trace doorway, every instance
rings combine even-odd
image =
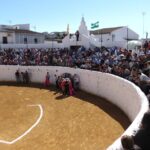
[[[8,37],[3,37],[3,44],[7,44],[8,43],[7,38]]]

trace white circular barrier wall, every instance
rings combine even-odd
[[[111,74],[103,73],[94,71],[78,69],[64,67],[52,66],[9,66],[1,65],[0,68],[0,81],[15,81],[15,73],[18,68],[20,72],[28,71],[30,76],[31,82],[43,83],[45,78],[46,72],[49,72],[51,77],[50,78],[51,82],[55,85],[55,74],[58,76],[64,73],[77,74],[80,76],[80,89],[83,89],[82,90],[107,99],[109,101],[119,107],[129,118],[132,123],[131,124],[128,128],[123,134],[132,135],[138,130],[139,125],[144,113],[149,109],[148,101],[146,97],[142,91],[136,86],[132,83],[126,80]],[[120,137],[106,149],[109,150],[118,150],[122,149],[121,143],[120,141]]]

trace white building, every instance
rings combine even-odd
[[[20,25],[0,25],[0,44],[35,44],[44,43],[44,35],[40,33],[36,32],[30,30],[30,28],[29,24],[22,24]]]
[[[139,35],[132,30],[126,26],[123,26],[121,27],[105,28],[93,31],[90,31],[90,33],[95,35],[96,39],[100,42],[102,46],[110,47],[112,46],[125,47],[125,49],[128,41],[137,40],[139,39]]]
[[[125,26],[121,27],[117,27],[109,28],[99,29],[94,31],[90,31],[88,30],[85,22],[83,16],[81,22],[81,23],[78,30],[80,34],[79,37],[79,41],[76,40],[76,36],[74,35],[71,37],[70,38],[68,34],[63,40],[63,43],[64,47],[70,47],[75,46],[73,47],[83,46],[87,48],[91,47],[92,46],[102,47],[100,46],[110,47],[115,46],[120,47],[127,48],[127,42],[133,40],[137,40],[139,39],[139,35],[135,32],[129,28]]]
[[[139,35],[129,28],[125,26],[121,27],[117,27],[100,29],[93,31],[89,31],[87,27],[83,16],[80,25],[78,29],[79,33],[79,39],[77,42],[75,34],[69,34],[69,26],[67,31],[68,35],[66,36],[61,40],[59,42],[54,40],[54,38],[53,37],[51,41],[45,41],[44,42],[45,38],[44,34],[43,34],[36,32],[30,30],[30,26],[29,24],[13,25],[0,25],[0,47],[4,48],[9,47],[14,47],[21,48],[26,47],[26,45],[29,47],[36,48],[40,47],[49,48],[77,48],[81,46],[83,46],[88,49],[88,48],[93,47],[102,47],[100,46],[110,47],[115,46],[124,48],[128,48],[128,46],[127,42],[133,40],[138,40],[139,36]]]

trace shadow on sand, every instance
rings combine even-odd
[[[92,104],[95,105],[104,111],[115,120],[120,123],[121,126],[126,130],[131,123],[129,119],[121,109],[116,106],[105,99],[88,93],[79,90],[79,91],[76,92],[74,96],[75,97],[81,100]],[[50,87],[44,87],[44,85],[43,84],[33,83],[26,84],[20,83],[19,84],[15,82],[0,82],[0,86],[5,85],[10,86],[27,87],[32,88],[47,89],[51,91],[49,92],[54,92],[54,95],[60,94],[55,98],[58,100],[64,100],[69,97],[67,96],[62,94],[61,91],[56,90],[55,86],[51,85]]]

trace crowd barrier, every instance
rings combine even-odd
[[[15,81],[15,73],[18,68],[20,72],[23,72],[27,70],[29,73],[31,82],[42,83],[44,82],[45,78],[46,72],[50,72],[50,77],[51,83],[55,84],[55,74],[58,76],[64,73],[77,74],[80,76],[80,89],[98,96],[102,97],[106,99],[120,108],[127,115],[131,122],[131,124],[128,128],[123,134],[132,135],[139,129],[140,122],[143,116],[143,115],[149,108],[147,99],[145,95],[140,89],[140,88],[136,86],[132,83],[126,80],[111,74],[87,70],[71,68],[66,67],[50,66],[7,66],[1,65],[0,68],[0,81]],[[106,149],[108,150],[120,150],[121,146],[120,137],[117,137],[119,138]]]

